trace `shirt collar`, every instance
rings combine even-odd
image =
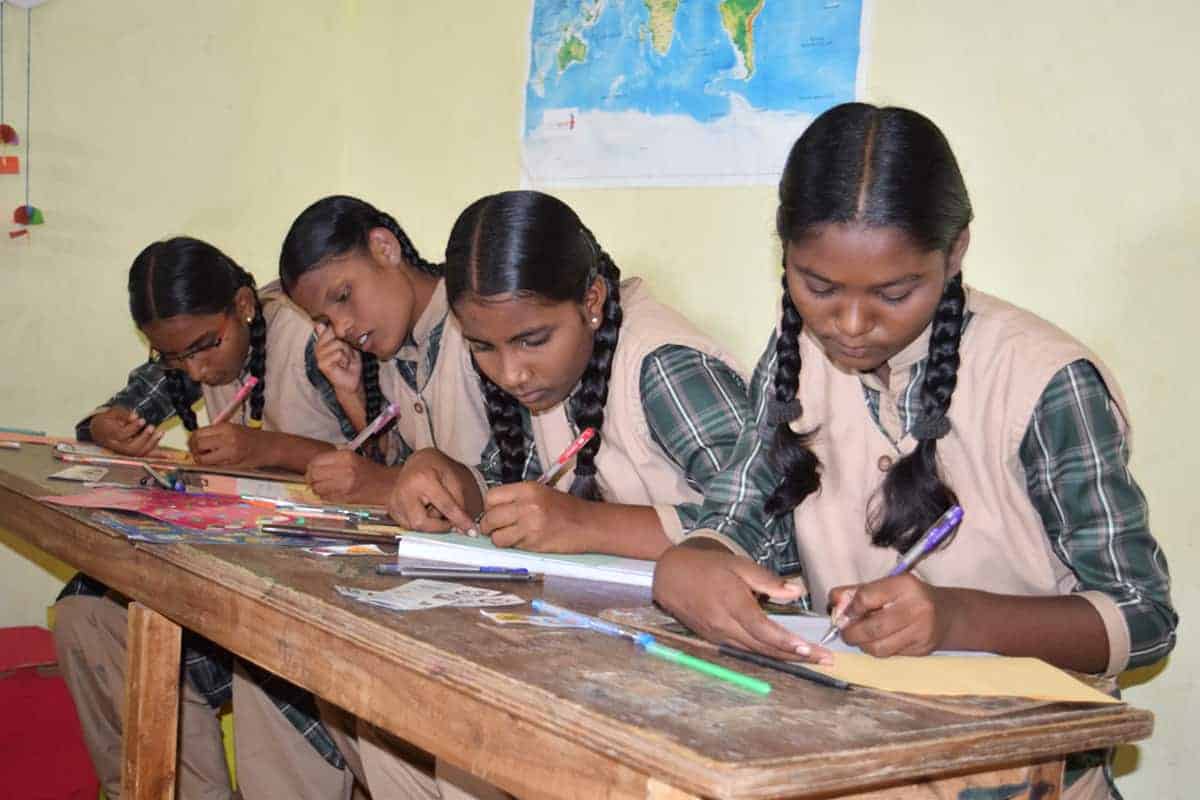
[[[421,354],[427,350],[431,339],[449,312],[445,284],[445,280],[439,280],[422,315],[418,318],[409,336],[396,355],[396,359],[417,363],[421,362]]]

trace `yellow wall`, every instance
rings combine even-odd
[[[529,2],[329,0],[128,0],[118,3],[52,1],[35,11],[34,198],[49,220],[30,242],[0,240],[0,422],[67,432],[77,416],[115,387],[144,351],[125,314],[124,276],[133,254],[149,240],[182,231],[215,241],[266,280],[273,276],[280,238],[294,215],[313,198],[334,191],[357,193],[394,212],[422,250],[437,257],[456,212],[480,194],[516,186]],[[1096,0],[990,3],[880,0],[874,5],[867,98],[917,107],[945,128],[962,162],[978,215],[967,267],[970,281],[1048,316],[1094,347],[1123,379],[1136,426],[1134,466],[1153,505],[1153,524],[1175,573],[1175,601],[1187,625],[1200,610],[1196,576],[1200,556],[1192,535],[1200,520],[1186,483],[1196,465],[1197,438],[1189,414],[1200,385],[1183,345],[1194,338],[1189,309],[1200,293],[1197,268],[1200,170],[1194,142],[1200,121],[1194,34],[1200,27],[1200,5],[1179,0],[1146,5]],[[758,188],[574,191],[565,194],[627,273],[647,276],[656,289],[753,361],[772,323],[777,253],[772,237],[773,190]],[[1157,735],[1121,760],[1127,797],[1184,798],[1200,779],[1200,767],[1184,753],[1189,710],[1200,707],[1193,676],[1200,667],[1200,648],[1186,634],[1162,675],[1129,691],[1131,700],[1158,713]],[[58,582],[8,538],[0,543],[0,624],[39,622]],[[8,8],[9,118],[23,128],[23,12]],[[0,210],[7,214],[20,200],[19,180],[0,176]]]

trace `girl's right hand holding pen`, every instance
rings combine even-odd
[[[948,594],[908,573],[857,585],[836,587],[830,591],[829,604],[832,619],[841,630],[841,638],[846,644],[856,646],[872,656],[883,657],[898,655],[925,655],[945,647],[953,613],[953,602]]]
[[[433,448],[427,448],[416,452],[406,460],[393,486],[388,503],[388,514],[399,524],[412,530],[431,532],[446,532],[453,528],[463,532],[476,531],[473,515],[482,511],[482,501],[476,481],[468,468]]]
[[[713,540],[694,540],[671,548],[659,560],[654,574],[653,589],[654,600],[689,628],[709,641],[733,646],[783,660],[832,663],[832,655],[822,647],[808,642],[770,620],[759,606],[757,595],[765,595],[775,602],[787,603],[799,599],[803,589],[748,560],[733,554]]]
[[[148,422],[132,410],[118,406],[109,408],[93,416],[90,427],[94,442],[112,451],[126,455],[139,456],[147,455],[157,447],[164,433]]]

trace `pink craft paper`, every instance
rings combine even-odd
[[[289,517],[236,497],[217,495],[194,495],[158,489],[95,488],[78,494],[45,496],[37,499],[48,503],[79,508],[96,508],[139,513],[170,524],[202,531],[257,529],[261,523],[291,521]]]

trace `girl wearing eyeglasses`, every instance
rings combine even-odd
[[[78,437],[129,455],[145,455],[158,444],[163,434],[162,423],[176,415],[189,432],[188,446],[197,463],[210,465],[237,464],[249,467],[277,467],[303,472],[312,458],[346,438],[337,415],[306,375],[305,351],[312,333],[311,322],[272,284],[257,292],[253,276],[212,245],[192,238],[181,237],[150,244],[134,260],[129,276],[130,309],[135,322],[152,346],[151,358],[131,372],[127,386],[76,428]],[[193,407],[202,398],[210,420],[218,416],[252,375],[258,381],[247,399],[229,421],[200,428]]]

